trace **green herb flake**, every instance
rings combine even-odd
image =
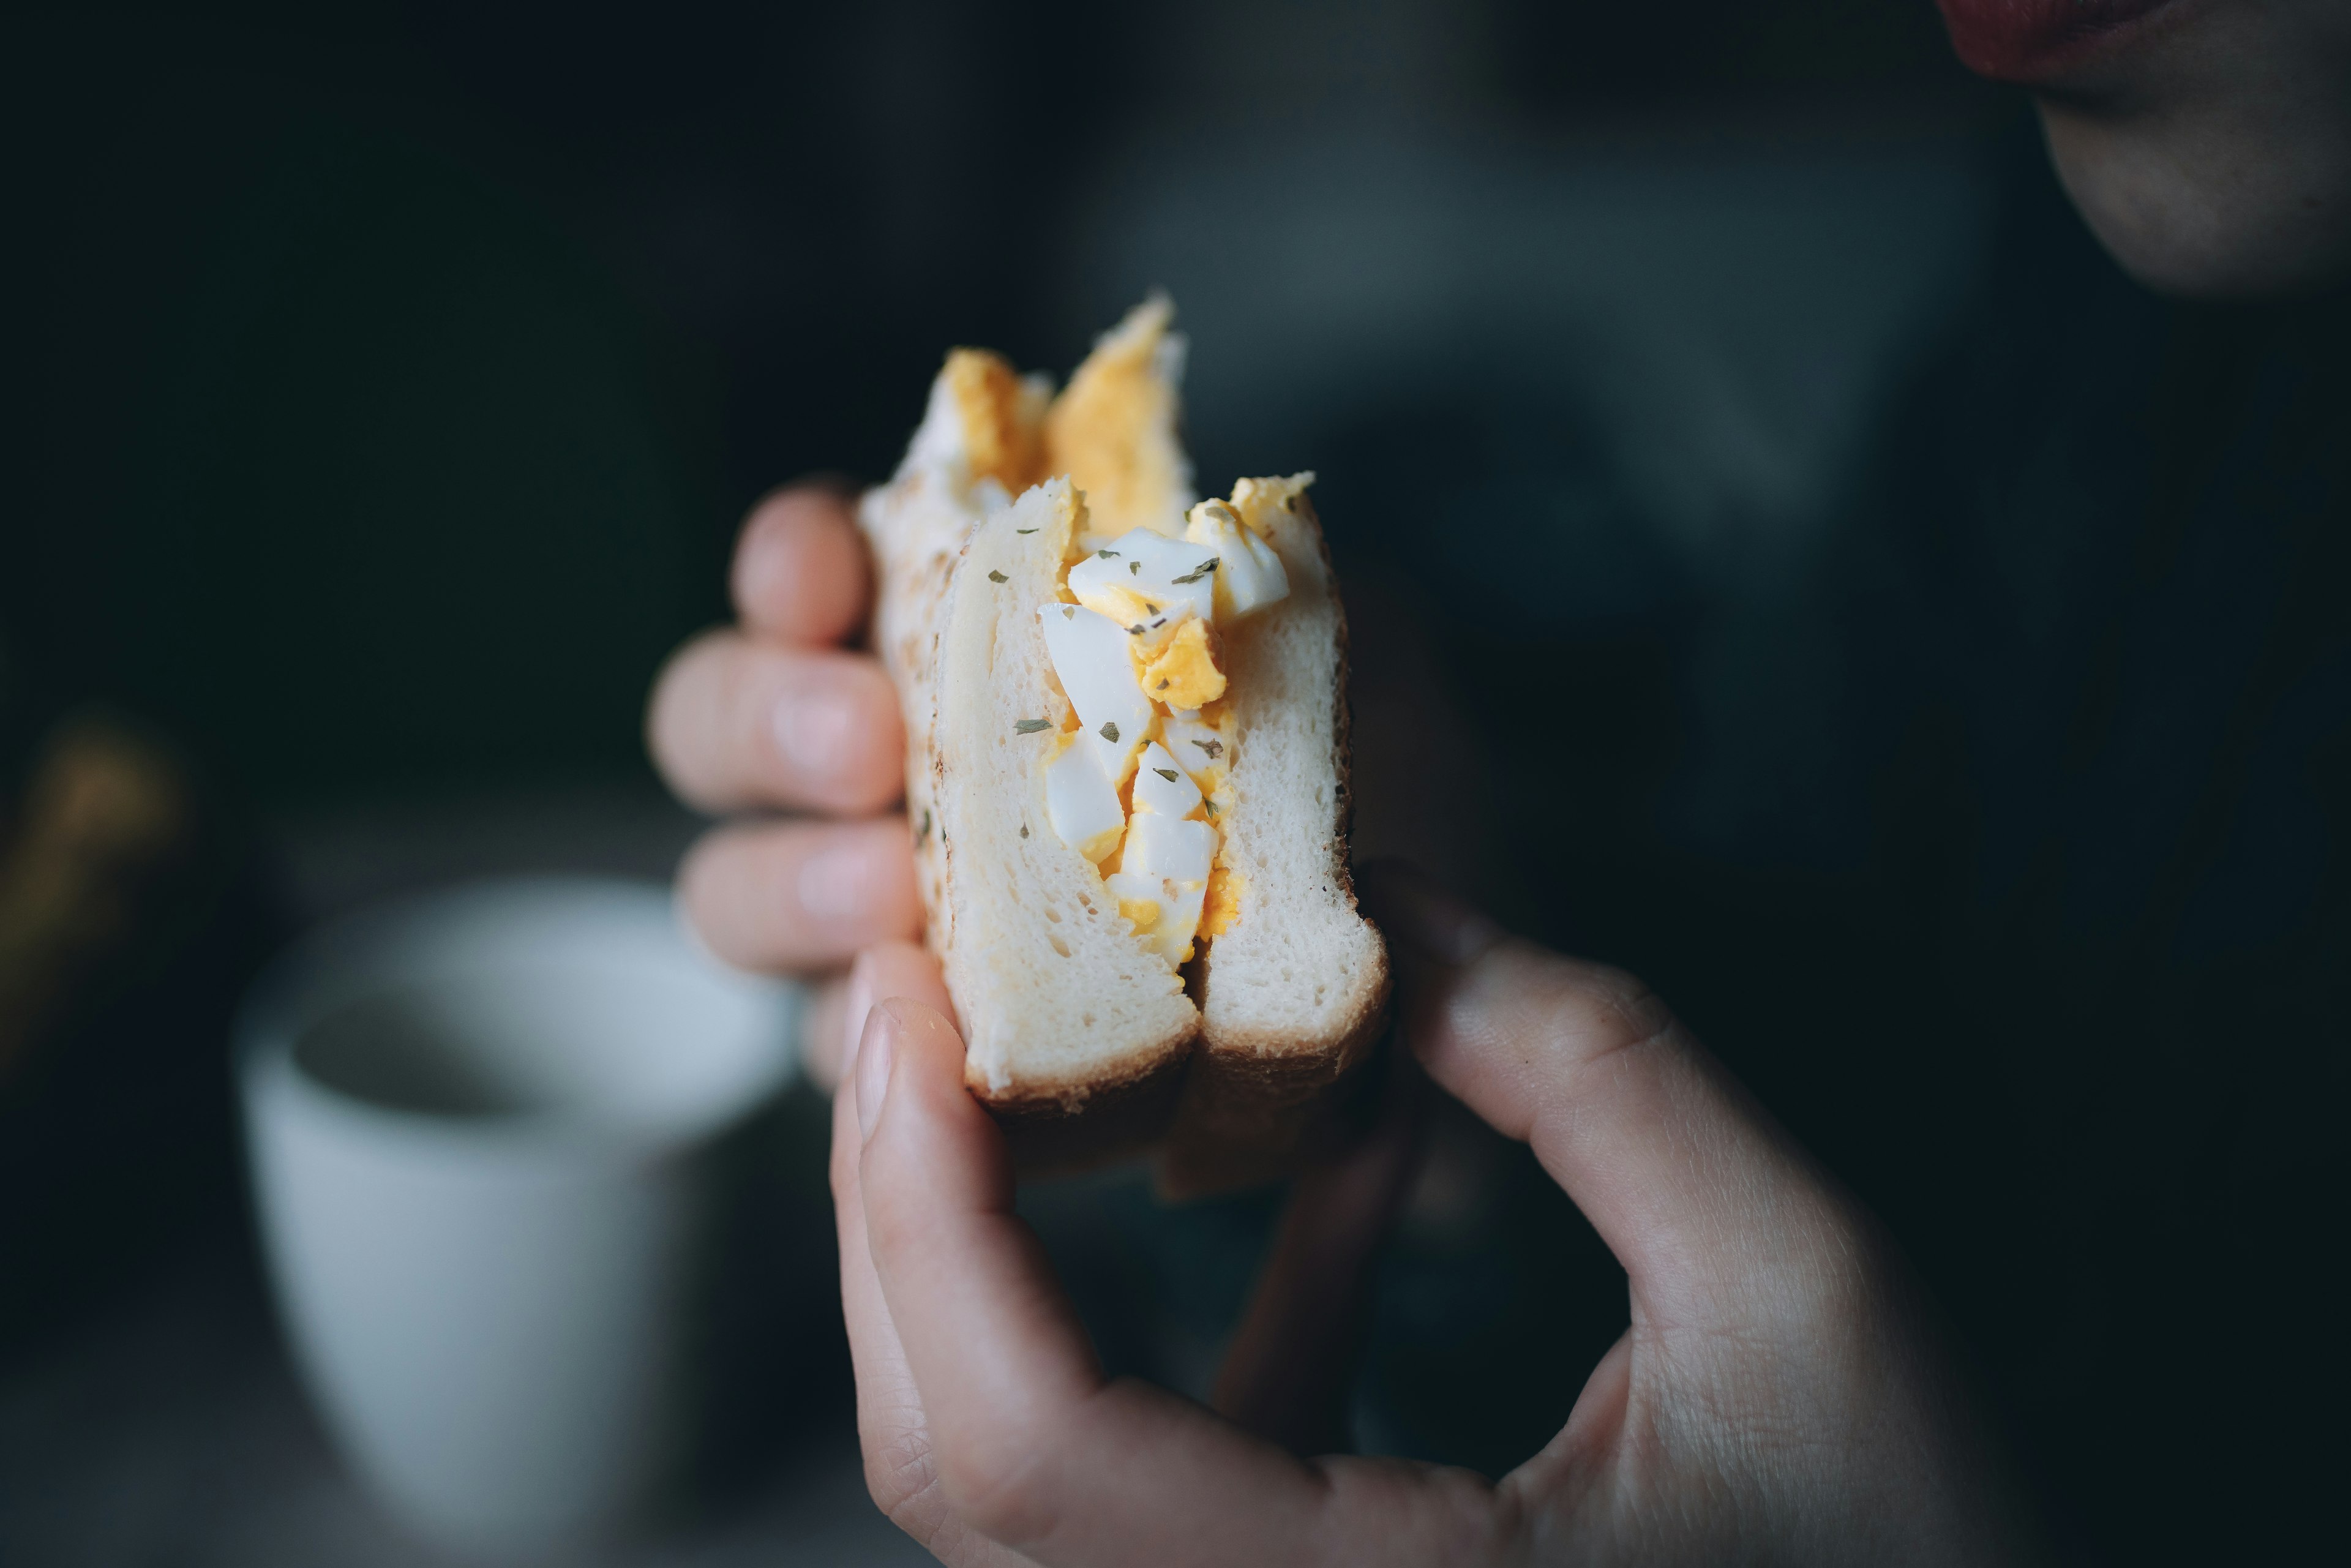
[[[1138,636],[1142,635],[1145,629],[1143,624],[1138,623],[1126,629],[1130,635]]]
[[[919,845],[926,841],[932,830],[932,813],[926,807],[922,813],[915,836],[915,842]]]
[[[1203,803],[1208,817],[1213,818],[1217,815],[1217,808],[1213,798],[1204,798]]]
[[[1140,568],[1140,561],[1132,561],[1130,564],[1130,570],[1131,575],[1139,575]]]
[[[1120,739],[1120,733],[1114,722],[1106,721],[1098,733],[1107,741],[1116,745]]]
[[[1155,689],[1164,691],[1170,685],[1170,678],[1162,678]]]
[[[1006,583],[1008,580],[1006,575],[999,570],[991,570],[987,574],[989,580],[1000,584]]]
[[[1016,533],[1019,535],[1031,535],[1040,530],[1036,528],[1016,529]]]
[[[1097,552],[1099,559],[1117,559],[1121,553],[1108,549],[1102,549]]]
[[[1218,569],[1220,559],[1212,557],[1189,573],[1171,579],[1171,583],[1177,585],[1186,585],[1199,581]]]
[[[1204,750],[1210,758],[1215,758],[1220,756],[1223,748],[1220,742],[1215,739],[1204,740],[1196,739],[1191,743]]]
[[[1151,769],[1159,776],[1172,783],[1176,781],[1179,776],[1175,769],[1160,768],[1155,768]]]
[[[1020,829],[1020,837],[1024,839],[1029,838],[1029,831],[1027,826],[1023,824]]]
[[[1031,734],[1051,727],[1051,721],[1046,718],[1019,719],[1014,726],[1016,732],[1021,734]]]

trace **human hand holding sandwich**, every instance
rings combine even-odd
[[[1517,942],[1402,871],[1368,874],[1364,896],[1398,954],[1400,1040],[1433,1080],[1507,1135],[1527,1140],[1627,1269],[1633,1319],[1546,1449],[1499,1480],[1404,1461],[1304,1455],[1344,1382],[1346,1297],[1361,1284],[1409,1160],[1393,1123],[1353,1156],[1303,1177],[1210,1410],[1144,1383],[1105,1379],[1033,1233],[1012,1213],[1013,1177],[1000,1131],[963,1086],[962,1054],[935,967],[913,946],[891,945],[862,958],[850,1006],[862,1042],[836,1101],[832,1175],[869,1486],[893,1518],[948,1563],[1159,1564],[1604,1562],[2010,1563],[2035,1556],[2030,1515],[1974,1417],[1899,1258],[1876,1228],[1635,980]]]
[[[824,814],[718,828],[690,855],[680,882],[687,914],[721,956],[752,968],[813,971],[860,956],[804,1031],[820,1079],[841,1043],[860,1042],[836,1105],[833,1176],[870,1485],[890,1514],[948,1561],[1137,1563],[1765,1558],[1959,1563],[2015,1555],[2024,1528],[1898,1261],[1873,1227],[1633,980],[1520,945],[1398,873],[1366,889],[1396,958],[1358,910],[1349,871],[1345,629],[1306,474],[1237,481],[1229,500],[1196,500],[1176,432],[1180,345],[1157,298],[1106,334],[1061,392],[977,350],[950,353],[898,475],[859,503],[814,488],[773,497],[747,524],[732,577],[742,625],[689,643],[659,682],[649,725],[655,756],[684,799],[719,810],[781,807]],[[1380,1239],[1411,1173],[1413,1095],[1392,1085],[1382,1129],[1334,1164],[1306,1165],[1209,1410],[1101,1369],[1036,1240],[1012,1211],[1014,1169],[1158,1145],[1162,1181],[1193,1190],[1298,1168],[1315,1098],[1370,1048],[1400,971],[1402,1084],[1412,1061],[1505,1134],[1527,1140],[1629,1271],[1633,1322],[1550,1447],[1501,1482],[1399,1462],[1301,1457],[1341,1446],[1349,1345]],[[832,645],[870,623],[878,660]]]

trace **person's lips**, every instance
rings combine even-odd
[[[2126,27],[2169,4],[2171,0],[1938,0],[1958,54],[1971,69],[1989,77],[2024,82],[2043,80],[2097,50]]]

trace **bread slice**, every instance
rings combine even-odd
[[[931,945],[940,956],[968,1047],[967,1082],[1004,1124],[1026,1168],[1069,1167],[1165,1138],[1165,1185],[1182,1193],[1215,1190],[1280,1173],[1318,1095],[1362,1056],[1379,1028],[1388,974],[1378,935],[1355,911],[1347,867],[1344,625],[1305,476],[1240,483],[1230,504],[1281,559],[1291,592],[1224,632],[1227,809],[1217,864],[1237,895],[1229,920],[1181,974],[1139,942],[1093,865],[1056,834],[1046,811],[1043,764],[1061,730],[1076,725],[1037,627],[1039,608],[1059,601],[1065,562],[1126,527],[1180,529],[1190,477],[1175,430],[1180,341],[1167,335],[1168,308],[1155,299],[1106,336],[1057,402],[989,355],[951,354],[901,472],[860,509],[881,574],[875,639],[906,706],[909,801]]]

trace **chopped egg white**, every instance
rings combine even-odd
[[[1115,784],[1108,778],[1095,747],[1070,743],[1065,742],[1046,767],[1046,790],[1049,819],[1058,836],[1096,864],[1117,850],[1125,829],[1125,815]]]
[[[1115,902],[1119,914],[1129,921],[1146,947],[1175,964],[1186,963],[1191,956],[1205,902],[1205,882],[1181,883],[1122,871],[1104,877],[1104,886]]]
[[[1165,752],[1192,780],[1196,788],[1204,792],[1213,788],[1212,770],[1221,772],[1227,749],[1218,732],[1194,715],[1178,714],[1161,720],[1161,736]]]
[[[1215,550],[1220,564],[1213,574],[1215,612],[1219,620],[1239,619],[1287,597],[1290,591],[1285,569],[1273,548],[1245,526],[1228,504],[1212,499],[1194,506],[1187,517],[1186,538],[1190,543]]]
[[[1185,817],[1200,808],[1203,797],[1200,789],[1163,746],[1155,742],[1144,747],[1137,766],[1132,795],[1135,811],[1178,818]]]
[[[1070,568],[1067,585],[1079,602],[1119,622],[1151,646],[1165,641],[1186,618],[1213,619],[1215,612],[1214,580],[1218,557],[1200,545],[1172,539],[1147,529],[1134,529]]]
[[[1082,726],[1047,760],[1047,804],[1056,834],[1099,867],[1114,857],[1119,869],[1103,875],[1103,887],[1142,945],[1176,966],[1195,952],[1221,837],[1217,815],[1231,806],[1228,741],[1199,706],[1219,701],[1227,688],[1218,628],[1289,597],[1290,584],[1280,557],[1242,519],[1242,504],[1210,500],[1190,509],[1181,538],[1138,526],[1115,535],[1084,532],[1063,580],[1076,604],[1054,603],[1039,611],[1050,662]],[[1235,884],[1228,882],[1212,931],[1229,925]]]
[[[1139,811],[1130,819],[1121,866],[1123,872],[1180,883],[1207,881],[1217,846],[1217,830],[1208,822]]]
[[[1066,695],[1078,714],[1083,734],[1113,784],[1123,780],[1134,756],[1151,737],[1158,714],[1143,693],[1128,647],[1128,633],[1112,620],[1081,606],[1054,603],[1040,607],[1039,613],[1050,663]]]

